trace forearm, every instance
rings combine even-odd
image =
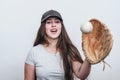
[[[78,72],[79,76],[79,78],[83,80],[87,78],[89,74],[91,69],[91,65],[87,60],[86,58],[85,60],[80,67]]]

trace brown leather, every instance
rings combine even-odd
[[[101,23],[99,20],[95,19],[91,19],[90,22],[92,23],[93,27],[93,28],[92,32],[85,34],[87,33],[82,33],[82,48],[86,57],[87,57],[87,60],[92,64],[96,64],[100,62],[101,61],[103,61],[110,52],[111,50],[113,45],[113,41],[112,36],[109,30],[105,25],[106,24]]]

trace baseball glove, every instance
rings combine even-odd
[[[113,41],[112,36],[108,28],[102,23],[98,20],[96,19],[91,19],[89,22],[91,23],[93,27],[92,31],[88,33],[83,33],[82,31],[82,48],[85,55],[88,61],[92,64],[96,64],[102,61],[104,62],[104,60],[108,54],[109,54],[111,50],[113,45]]]

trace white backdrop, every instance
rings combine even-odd
[[[82,53],[81,46],[81,39],[80,24],[92,18],[96,18],[100,20],[106,24],[112,32],[114,40],[114,44],[109,56],[104,60],[111,65],[111,68],[107,66],[106,65],[105,71],[102,71],[102,67],[103,67],[102,63],[96,64],[98,65],[93,65],[92,68],[89,78],[89,80],[120,80],[120,74],[119,76],[120,68],[120,61],[119,63],[120,57],[119,51],[120,49],[120,23],[120,7],[119,5],[120,1],[118,0],[0,0],[0,80],[23,80],[24,78],[24,62],[29,50],[32,46],[33,43],[36,36],[37,31],[39,27],[42,14],[46,11],[50,9],[54,9],[59,11],[62,15],[65,25],[69,35],[73,42],[77,47],[80,51],[83,58],[84,58],[83,51]]]

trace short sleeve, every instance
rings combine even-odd
[[[26,58],[25,64],[26,63],[34,66],[35,62],[34,64],[34,53],[33,49],[31,49],[28,54]]]

